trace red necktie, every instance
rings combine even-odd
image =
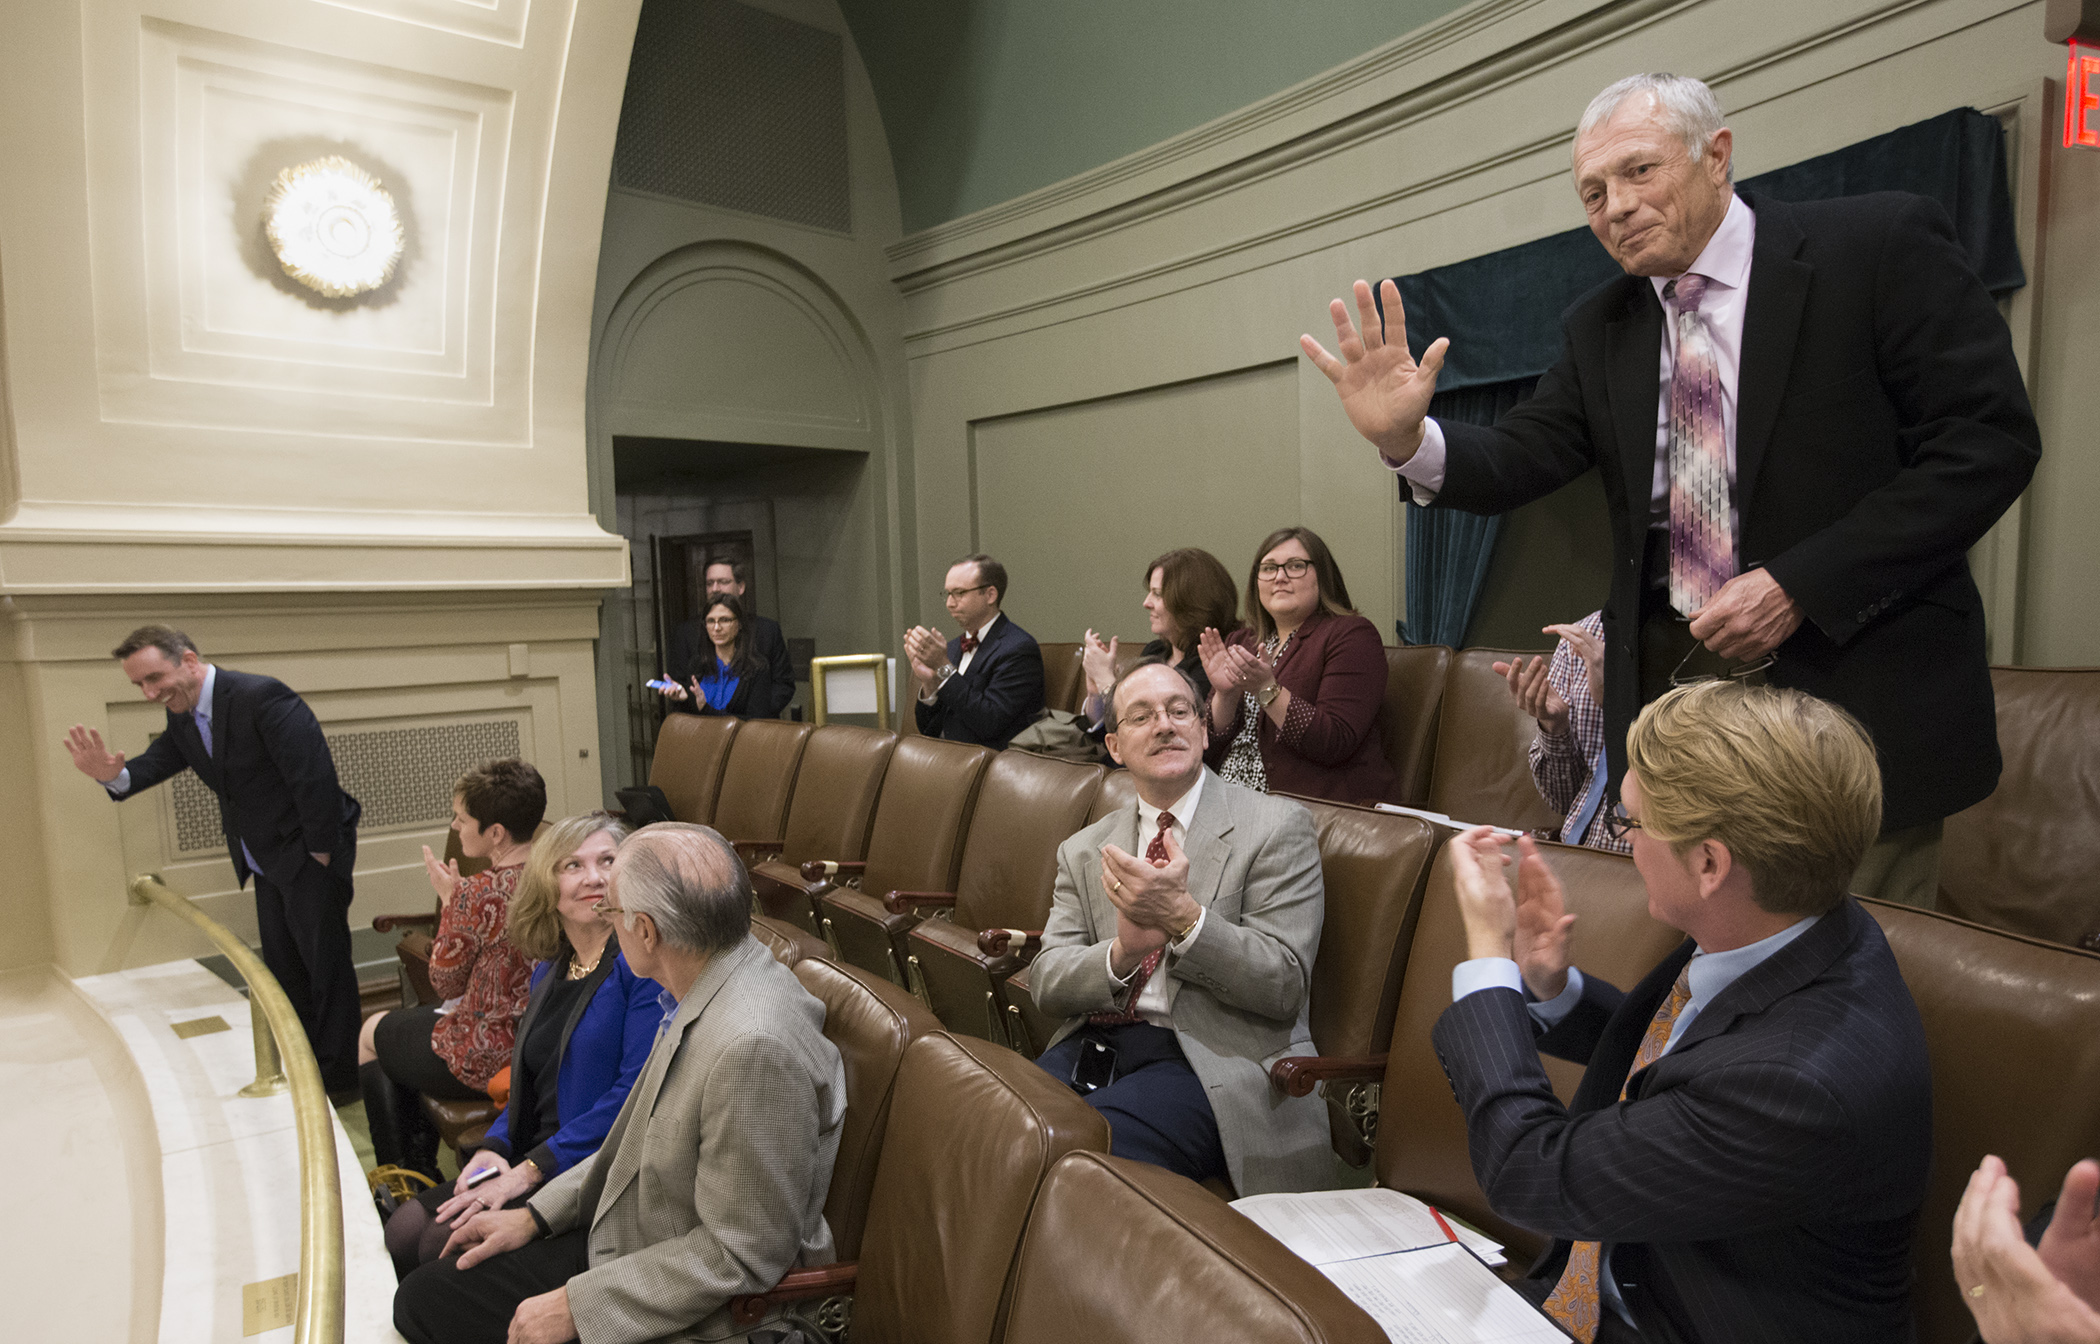
[[[1583,1344],[1593,1344],[1600,1322],[1600,1290],[1601,1242],[1576,1240],[1571,1247],[1564,1273],[1541,1309]],[[1690,998],[1688,961],[1649,1025],[1628,1075],[1628,1080],[1662,1056],[1672,1030]],[[1619,1100],[1625,1100],[1627,1086],[1623,1083]]]
[[[1162,960],[1164,949],[1159,949],[1145,955],[1129,982],[1124,1008],[1091,1014],[1088,1022],[1098,1025],[1117,1025],[1133,1023],[1140,1020],[1136,1007],[1140,994]],[[1176,820],[1170,812],[1162,811],[1159,815],[1159,829],[1146,849],[1145,858],[1156,865],[1167,863],[1166,836]]]
[[[960,640],[960,654],[969,654],[979,646],[979,641],[974,635],[966,634]]]

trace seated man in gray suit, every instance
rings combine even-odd
[[[1105,721],[1107,748],[1134,778],[1139,802],[1073,835],[1059,849],[1054,905],[1029,979],[1044,1012],[1069,1016],[1038,1063],[1079,1090],[1111,1123],[1113,1154],[1159,1165],[1196,1180],[1226,1176],[1242,1195],[1331,1185],[1333,1169],[1325,1108],[1317,1098],[1290,1099],[1271,1086],[1267,1070],[1281,1056],[1314,1054],[1307,1024],[1310,973],[1324,918],[1324,891],[1314,825],[1305,808],[1228,782],[1202,766],[1207,739],[1198,693],[1186,675],[1159,659],[1132,667],[1111,689]]]
[[[845,1078],[840,1054],[823,1034],[824,1008],[748,931],[752,892],[744,868],[722,836],[703,826],[668,822],[641,829],[620,847],[606,913],[614,917],[618,949],[634,971],[663,985],[668,1021],[599,1153],[549,1181],[521,1206],[481,1212],[454,1233],[443,1257],[410,1274],[395,1297],[395,1325],[413,1344],[540,1343],[742,1338],[728,1307],[730,1297],[769,1290],[788,1269],[834,1259],[832,1235],[822,1215],[845,1116]]]

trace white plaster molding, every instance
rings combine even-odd
[[[524,43],[530,0],[317,0],[322,3],[404,23],[516,47]]]

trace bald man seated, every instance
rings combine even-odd
[[[844,1119],[845,1081],[841,1056],[823,1034],[824,1008],[750,933],[751,888],[743,866],[724,838],[705,826],[666,822],[637,832],[621,844],[606,905],[631,969],[663,986],[667,1022],[640,1076],[596,1157],[550,1179],[523,1209],[482,1212],[455,1232],[441,1258],[409,1274],[395,1300],[395,1326],[413,1344],[547,1344],[743,1338],[728,1309],[730,1297],[769,1290],[788,1269],[833,1260],[833,1237],[822,1215]]]

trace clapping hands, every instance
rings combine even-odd
[[[1567,935],[1577,917],[1566,912],[1563,888],[1529,836],[1519,838],[1518,883],[1513,896],[1506,871],[1512,859],[1505,849],[1512,837],[1484,826],[1470,829],[1450,843],[1460,912],[1466,928],[1469,958],[1506,957],[1516,961],[1527,987],[1541,1002],[1558,996],[1567,987]]]

